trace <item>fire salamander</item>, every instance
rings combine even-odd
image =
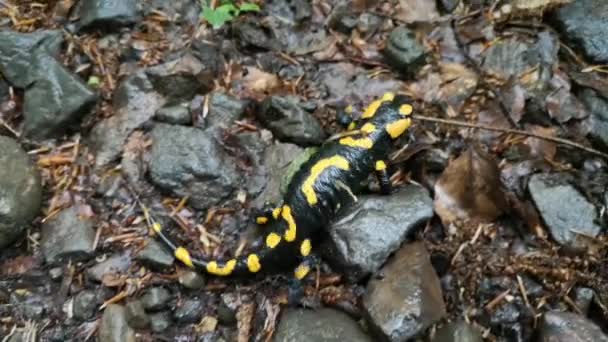
[[[217,276],[240,276],[263,273],[272,273],[283,268],[297,266],[294,273],[295,279],[302,279],[308,274],[312,265],[311,259],[312,241],[323,228],[328,226],[340,207],[352,201],[354,189],[358,189],[370,173],[375,173],[379,180],[381,192],[390,194],[390,182],[388,178],[386,161],[393,141],[404,134],[411,124],[412,103],[407,96],[386,93],[382,97],[370,103],[357,122],[352,122],[342,137],[326,142],[294,175],[281,205],[268,210],[256,218],[257,224],[264,226],[265,236],[260,238],[258,251],[240,257],[222,261],[197,259],[183,247],[177,245],[169,239],[158,223],[151,224],[155,234],[173,253],[176,259],[187,266]]]

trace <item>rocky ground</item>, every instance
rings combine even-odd
[[[215,29],[201,16],[201,2],[193,0],[55,1],[0,0],[0,335],[3,341],[403,341],[413,339],[436,341],[608,341],[608,248],[607,227],[608,139],[608,24],[608,3],[602,0],[476,1],[455,0],[343,1],[282,0],[259,2],[260,11],[243,12]],[[339,128],[335,120],[349,103],[358,111],[369,101],[387,91],[410,93],[416,100],[416,118],[410,134],[396,144],[389,168],[396,191],[389,197],[366,193],[337,219],[315,251],[324,262],[307,282],[301,306],[286,306],[288,278],[284,275],[233,282],[199,275],[181,266],[151,237],[136,195],[179,242],[207,257],[229,257],[259,233],[249,220],[253,209],[280,196],[296,166]],[[430,122],[424,118],[442,118],[469,124],[473,128]],[[546,138],[516,134],[506,129],[525,130]],[[492,126],[500,131],[479,130],[473,126]]]

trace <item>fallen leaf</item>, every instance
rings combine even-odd
[[[396,10],[395,17],[399,20],[409,23],[420,22],[430,22],[439,18],[439,14],[437,10],[435,1],[423,0],[400,0],[399,5]]]
[[[499,98],[501,102],[508,112],[510,117],[513,122],[518,123],[522,118],[524,114],[525,105],[526,99],[525,94],[526,96],[525,90],[522,86],[516,83],[512,79],[501,87],[499,91]]]
[[[438,95],[440,100],[453,108],[457,112],[459,112],[466,101],[473,93],[477,87],[478,81],[478,77],[476,73],[459,63],[441,63],[439,64],[442,81],[442,85]]]
[[[277,76],[273,74],[266,72],[254,67],[245,67],[246,75],[242,79],[243,87],[250,92],[259,93],[272,91],[274,89],[279,87],[281,82]]]
[[[561,123],[565,123],[573,118],[580,119],[587,117],[588,114],[583,104],[568,90],[564,88],[558,90],[553,92],[546,97],[546,107],[548,112],[551,117]]]
[[[524,142],[530,149],[531,156],[538,157],[543,157],[549,160],[553,159],[556,153],[556,143],[542,139],[530,137],[528,137]],[[556,133],[556,129],[552,127],[533,126],[531,129],[527,129],[534,133],[550,137],[554,137]]]
[[[435,210],[445,226],[459,220],[471,220],[477,222],[491,222],[503,213],[507,205],[501,182],[499,169],[492,157],[477,147],[471,147],[456,159],[450,162],[435,185],[435,195],[434,204]]]

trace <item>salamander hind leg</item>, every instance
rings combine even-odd
[[[379,185],[381,194],[388,195],[392,192],[392,184],[389,177],[387,170],[387,165],[384,161],[380,160],[375,163],[375,174],[377,178]]]

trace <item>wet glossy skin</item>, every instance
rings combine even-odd
[[[320,231],[329,225],[339,209],[351,202],[361,183],[373,172],[386,176],[386,160],[394,140],[403,135],[412,122],[409,117],[413,109],[408,98],[403,96],[395,96],[389,93],[370,104],[362,115],[361,122],[350,127],[350,134],[324,144],[300,169],[293,177],[284,198],[283,203],[266,216],[259,217],[255,220],[264,227],[266,234],[260,243],[262,247],[257,251],[236,259],[217,261],[193,259],[187,250],[172,243],[166,236],[159,225],[154,226],[157,235],[183,264],[219,276],[238,276],[277,272],[300,263],[295,270],[295,277],[299,279],[305,277],[310,268],[309,260],[313,241]]]

